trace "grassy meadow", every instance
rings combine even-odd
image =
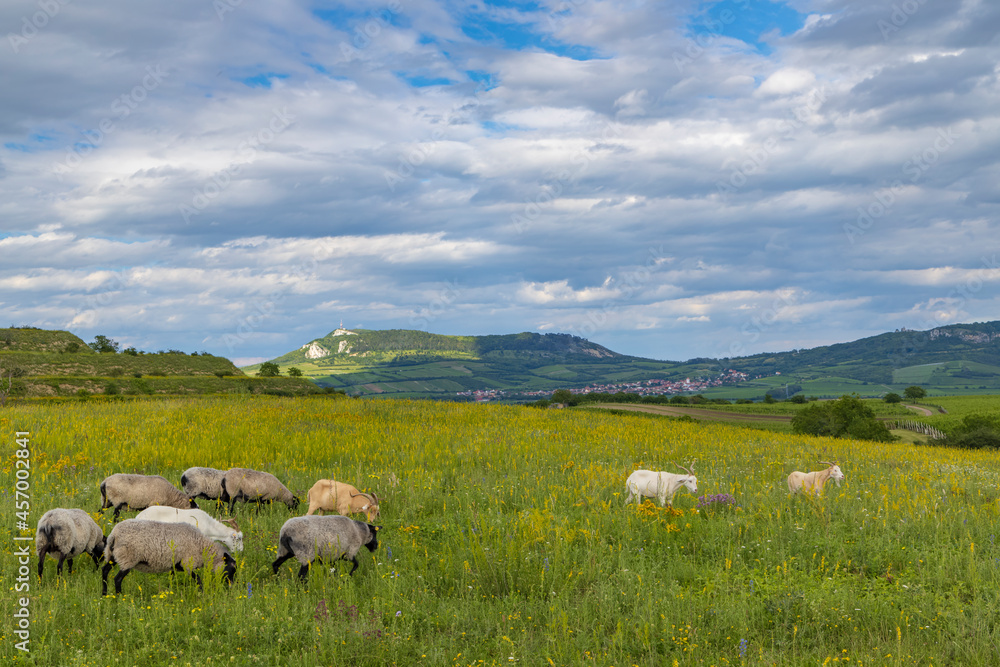
[[[997,543],[999,453],[792,436],[726,424],[702,424],[636,414],[424,402],[235,396],[214,398],[13,405],[1,412],[3,522],[7,536],[0,551],[0,576],[15,600],[17,535],[30,535],[43,512],[56,506],[85,508],[110,532],[110,516],[98,515],[100,481],[114,471],[164,475],[176,485],[187,466],[248,467],[272,471],[301,497],[317,478],[336,478],[377,493],[382,501],[380,549],[359,552],[360,569],[348,578],[349,563],[313,567],[307,586],[298,583],[294,559],[272,575],[278,531],[291,512],[281,504],[260,511],[238,504],[235,514],[247,538],[233,587],[207,576],[203,592],[186,576],[130,573],[119,596],[100,597],[100,577],[89,557],[78,557],[73,574],[57,578],[51,557],[39,584],[32,547],[30,590],[30,653],[18,651],[12,602],[0,622],[0,664],[31,665],[657,665],[993,665],[1000,637],[1000,547]],[[672,509],[624,504],[624,480],[636,468],[666,469],[695,459],[701,500],[682,491]],[[847,480],[818,499],[788,497],[784,479],[794,469],[818,469],[817,460],[838,460]],[[16,431],[30,431],[30,532],[16,530],[13,498],[16,479],[15,437]],[[201,500],[201,507],[224,517],[227,511]]]

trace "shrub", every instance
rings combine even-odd
[[[843,396],[838,400],[812,404],[798,412],[791,421],[793,433],[835,437],[847,437],[885,442],[890,442],[896,439],[884,424],[876,419],[873,410],[855,396]]]
[[[887,403],[892,404],[900,403],[902,401],[902,397],[900,395],[893,392],[889,392],[883,396],[883,400]]]

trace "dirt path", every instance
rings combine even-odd
[[[920,413],[925,416],[931,416],[935,413],[929,409],[923,407],[912,405],[904,405],[905,408],[911,409]]]

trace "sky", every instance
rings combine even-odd
[[[0,5],[0,323],[70,330],[88,342],[100,334],[142,350],[206,351],[245,364],[276,357],[338,328],[417,329],[441,334],[572,333],[624,354],[666,360],[721,358],[846,342],[888,331],[1000,319],[1000,4],[991,0],[626,0],[448,1],[174,0],[164,3],[11,0]]]

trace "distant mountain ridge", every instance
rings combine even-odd
[[[435,334],[414,330],[353,330],[338,328],[325,336],[308,342],[299,348],[272,360],[280,365],[302,361],[319,360],[340,355],[355,359],[357,363],[381,363],[424,355],[438,356],[450,353],[473,356],[478,358],[507,353],[519,353],[523,356],[580,356],[585,358],[606,359],[625,356],[582,338],[568,334],[542,334],[527,332],[506,335],[458,336]]]
[[[316,383],[364,395],[376,394],[421,397],[450,397],[472,391],[494,391],[530,395],[562,388],[621,385],[643,381],[719,377],[732,369],[753,378],[773,378],[768,382],[757,380],[741,388],[743,396],[757,398],[779,386],[784,394],[836,395],[855,391],[864,395],[877,395],[916,383],[941,393],[1000,392],[1000,321],[942,326],[927,331],[897,330],[851,342],[813,348],[722,359],[698,358],[683,362],[654,360],[622,354],[577,336],[559,333],[531,333],[479,336],[455,336],[407,330],[336,329],[272,360],[284,369],[295,366]],[[714,395],[725,395],[726,388],[713,388]],[[252,374],[259,364],[243,369]]]

